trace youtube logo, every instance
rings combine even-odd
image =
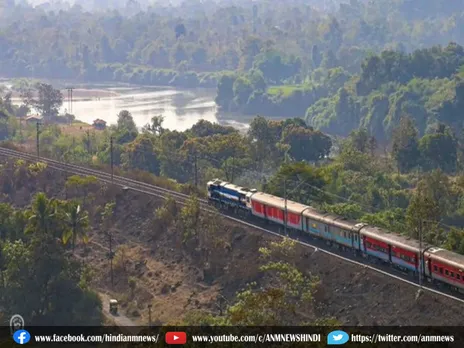
[[[167,332],[165,336],[165,340],[167,344],[185,344],[187,340],[187,336],[185,332]]]

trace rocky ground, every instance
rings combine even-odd
[[[160,324],[172,323],[183,317],[190,310],[199,309],[217,312],[219,296],[229,300],[249,282],[259,280],[261,276],[257,263],[258,248],[277,238],[247,227],[227,221],[222,223],[214,243],[216,249],[210,247],[192,251],[181,244],[181,236],[174,230],[164,230],[153,223],[153,211],[163,203],[161,199],[113,187],[95,193],[90,209],[95,221],[89,245],[79,248],[78,257],[95,269],[94,286],[98,291],[108,293],[121,301],[123,311],[135,321],[146,323],[148,319],[148,304],[152,304],[152,322]],[[322,253],[298,246],[298,256],[296,261],[300,269],[319,276],[322,284],[315,296],[315,317],[334,317],[346,325],[464,325],[462,314],[464,304],[426,292],[416,301],[417,288],[365,268],[356,266]],[[45,189],[50,196],[64,198],[64,175],[47,169],[48,173],[32,180],[24,187],[15,189],[14,194],[2,196],[2,200],[12,202],[18,206],[26,205],[35,191]],[[112,248],[118,250],[114,265],[114,287],[111,286],[109,264],[105,256],[109,249],[109,239],[98,223],[98,207],[113,199],[117,202],[111,231],[113,236]],[[11,173],[4,170],[0,177],[0,188]]]

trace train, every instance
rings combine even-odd
[[[321,211],[313,207],[279,197],[255,190],[243,187],[215,178],[207,183],[208,202],[216,207],[232,209],[236,214],[249,218],[253,218],[283,226],[291,231],[325,241],[327,245],[336,246],[345,251],[352,251],[358,256],[377,262],[382,262],[408,273],[416,277],[421,274],[423,280],[440,286],[444,285],[460,293],[464,293],[464,256],[393,232],[364,223],[353,221],[337,215]]]

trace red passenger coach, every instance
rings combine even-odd
[[[389,248],[388,244],[370,237],[364,237],[364,241],[365,249],[366,253],[380,258],[385,260],[389,260]]]
[[[406,270],[416,272],[423,268],[419,266],[419,254],[420,246],[417,241],[398,234],[392,233],[380,228],[371,226],[366,226],[360,230],[366,253],[377,257],[391,263],[396,266]]]
[[[436,247],[431,247],[424,252],[424,257],[426,266],[425,273],[428,277],[449,284],[449,285],[458,289],[462,292],[464,289],[464,256]]]
[[[252,199],[252,210],[254,214],[260,216],[264,217],[265,215],[265,205],[256,201],[253,201]]]
[[[285,199],[261,192],[257,192],[251,196],[251,200],[252,214],[262,218],[282,225],[285,223],[284,216],[285,208],[287,211],[287,226],[291,228],[302,230],[302,212],[310,207],[288,200],[285,207]]]

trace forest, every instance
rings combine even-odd
[[[80,205],[75,201],[50,199],[43,192],[38,194],[31,200],[29,209],[20,209],[7,203],[0,203],[0,273],[1,277],[0,292],[0,322],[7,318],[1,318],[1,313],[21,313],[25,321],[31,325],[49,325],[53,326],[68,325],[98,325],[102,324],[101,303],[96,293],[89,288],[89,268],[76,259],[69,258],[69,253],[73,253],[75,245],[86,236],[86,231],[89,227],[89,218],[87,212],[80,209]],[[24,179],[29,175],[34,176],[44,170],[43,166],[38,165],[25,166],[18,163],[16,167],[17,180]],[[55,296],[65,290],[67,296]]]
[[[210,1],[150,5],[147,1],[58,3],[33,7],[24,2],[6,1],[0,12],[0,77],[25,78],[12,87],[21,97],[21,106],[13,104],[11,91],[0,90],[0,146],[34,152],[38,149],[42,157],[109,170],[112,143],[116,173],[182,192],[204,196],[206,182],[216,177],[283,197],[283,179],[290,199],[415,238],[422,232],[425,242],[464,254],[464,126],[461,111],[464,105],[464,3],[441,0],[315,1],[238,0]],[[85,265],[71,257],[77,244],[85,243],[93,222],[90,204],[84,200],[95,184],[92,179],[70,177],[65,186],[81,188],[73,199],[58,199],[38,192],[23,209],[8,203],[0,203],[0,310],[5,313],[22,312],[29,322],[41,324],[86,323],[101,324],[101,302],[89,285],[91,276]],[[164,128],[162,115],[155,115],[144,128],[138,130],[129,110],[119,110],[117,123],[99,131],[74,119],[73,114],[58,115],[64,98],[46,79],[94,82],[112,82],[192,88],[204,87],[217,89],[216,103],[221,110],[257,115],[244,135],[235,129],[203,121],[182,132]],[[285,267],[289,274],[278,271],[278,258],[269,257],[273,252],[287,255],[294,248],[289,240],[262,250],[263,270],[279,274],[287,279],[273,278],[283,291],[243,289],[223,316],[190,317],[184,323],[201,322],[232,325],[289,323],[302,324],[293,315],[296,307],[313,305],[307,299],[319,281],[296,272],[290,261]],[[171,200],[156,212],[155,220],[161,228],[176,225],[185,245],[200,225],[198,205],[193,197],[189,207],[180,211]],[[12,193],[24,182],[37,179],[45,170],[41,164],[19,163],[1,165],[3,191]],[[22,120],[33,107],[45,118],[39,128]],[[23,300],[30,288],[44,288],[28,301]],[[67,298],[51,296],[66,289]],[[286,120],[274,121],[268,116],[286,116]],[[60,314],[72,310],[71,315],[65,318]],[[298,296],[287,298],[295,288]],[[291,301],[292,307],[279,305]]]
[[[253,115],[303,117],[311,127],[334,135],[347,136],[351,130],[364,126],[380,143],[388,138],[404,113],[414,119],[421,136],[441,121],[460,132],[460,122],[457,116],[460,105],[461,67],[463,63],[462,32],[464,25],[464,8],[460,2],[401,0],[332,2],[326,6],[317,1],[257,1],[250,3],[236,0],[228,2],[189,2],[181,7],[174,5],[149,6],[146,2],[127,2],[125,6],[115,4],[113,10],[104,10],[106,4],[92,10],[86,5],[64,3],[37,7],[21,4],[8,6],[0,15],[0,74],[4,77],[21,77],[78,80],[93,82],[124,82],[145,85],[158,85],[182,88],[208,87],[217,89],[216,102],[220,109]]]
[[[310,79],[313,72],[320,68],[324,70],[340,67],[348,74],[360,73],[362,60],[370,54],[389,49],[405,52],[440,44],[445,45],[452,41],[461,43],[464,20],[464,9],[461,2],[405,0],[392,1],[384,0],[372,2],[352,0],[348,3],[332,1],[332,6],[323,6],[325,2],[289,0],[284,3],[275,1],[237,1],[189,1],[180,7],[160,5],[137,9],[97,10],[90,12],[78,4],[71,6],[45,6],[35,7],[11,2],[0,14],[1,74],[6,76],[83,79],[97,81],[121,81],[145,84],[177,85],[191,87],[202,85],[215,86],[214,82],[223,71],[246,72],[254,69],[262,72],[266,81],[273,84],[302,83]],[[127,6],[136,4],[133,0]]]
[[[39,131],[40,155],[67,162],[105,168],[110,164],[110,143],[113,142],[113,161],[121,173],[179,191],[204,195],[206,181],[219,178],[245,186],[257,188],[283,197],[282,178],[288,181],[288,197],[293,200],[417,238],[417,221],[424,219],[431,224],[424,236],[427,242],[464,253],[464,174],[464,143],[460,134],[456,135],[453,128],[442,122],[437,122],[422,135],[414,119],[404,113],[391,132],[391,137],[386,144],[363,128],[353,131],[345,138],[334,137],[308,126],[302,118],[292,118],[282,121],[272,121],[260,116],[254,118],[247,133],[243,134],[234,128],[202,121],[182,133],[163,128],[163,116],[153,116],[151,123],[138,130],[129,111],[120,110],[116,124],[102,130],[87,128],[78,135],[63,129],[73,118],[57,115],[58,105],[62,102],[51,85],[41,83],[36,86],[39,98],[23,101],[29,105],[13,106],[7,96],[1,99],[3,118],[0,122],[1,138],[6,146],[26,146],[31,152],[36,150],[37,130],[35,124],[25,124],[20,128],[20,113],[31,104],[44,110],[44,122]],[[73,121],[76,129],[86,125]],[[61,117],[63,124],[54,123]],[[299,185],[298,191],[291,189]]]

